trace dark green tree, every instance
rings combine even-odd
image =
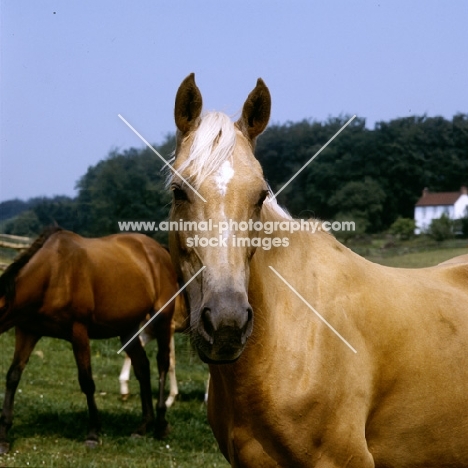
[[[58,196],[51,198],[45,198],[31,209],[35,214],[42,228],[43,227],[53,225],[61,226],[62,228],[74,231],[78,231],[80,228],[77,211],[76,201],[70,197],[62,196]]]
[[[389,233],[397,237],[402,240],[407,240],[411,238],[415,235],[416,224],[414,219],[406,218],[402,218],[400,217],[390,226]]]
[[[28,210],[22,212],[13,218],[7,221],[3,229],[4,233],[14,235],[30,237],[36,237],[41,230],[42,226],[36,214],[33,210]]]
[[[168,218],[170,199],[169,193],[165,186],[165,173],[161,172],[164,163],[149,149],[138,150],[131,149],[122,153],[112,152],[107,159],[88,169],[87,173],[78,181],[77,187],[79,191],[77,202],[79,217],[80,229],[83,234],[90,236],[99,236],[119,232],[118,221],[152,221],[159,222]],[[166,243],[167,234],[158,232],[149,232],[148,234]],[[174,141],[168,139],[164,147],[158,149],[167,155],[167,148]]]
[[[346,214],[356,218],[367,221],[367,232],[379,232],[382,228],[381,217],[386,196],[384,192],[377,182],[369,177],[367,177],[361,181],[351,181],[347,183],[342,187],[330,198],[329,203],[332,208],[334,208],[336,213],[341,215]]]
[[[429,227],[428,233],[432,238],[438,242],[440,242],[454,237],[453,226],[453,222],[445,213],[438,219],[433,219]]]

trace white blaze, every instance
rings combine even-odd
[[[215,177],[216,183],[221,195],[225,195],[227,190],[227,186],[234,174],[234,171],[230,162],[231,161],[225,160],[219,169]]]
[[[225,160],[217,172],[214,179],[217,185],[219,192],[222,196],[225,196],[227,191],[227,187],[234,174],[234,171],[231,164],[229,160]],[[226,249],[220,249],[220,261],[227,263],[228,261],[227,253]],[[221,212],[220,214],[223,221],[225,220],[224,206],[224,202],[221,200],[220,207]],[[223,230],[222,235],[223,239],[229,239],[231,234],[229,230]]]

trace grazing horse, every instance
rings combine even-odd
[[[185,281],[197,275],[188,286],[191,336],[201,358],[209,364],[211,376],[208,405],[208,419],[223,454],[233,467],[346,467],[351,468],[468,467],[468,265],[461,263],[413,270],[384,267],[370,262],[345,247],[324,229],[309,233],[276,204],[253,152],[256,138],[267,126],[270,110],[270,93],[261,78],[245,102],[240,118],[235,124],[223,113],[201,114],[202,98],[192,74],[182,82],[175,99],[175,120],[178,131],[175,158],[169,183],[173,193],[171,220],[191,222],[191,231],[171,231],[170,252]]]
[[[12,424],[14,397],[23,370],[35,345],[42,336],[64,339],[71,343],[78,370],[78,378],[81,389],[86,396],[89,413],[89,428],[86,440],[86,446],[93,447],[99,443],[100,420],[94,397],[95,385],[92,376],[89,339],[99,339],[119,336],[124,346],[138,330],[140,324],[148,314],[160,311],[154,322],[153,329],[158,342],[159,398],[157,405],[156,422],[152,401],[149,361],[139,339],[132,340],[125,349],[130,356],[140,386],[143,420],[134,433],[141,436],[154,423],[156,435],[163,436],[167,429],[164,387],[169,364],[169,352],[172,333],[171,324],[174,308],[174,300],[162,308],[178,290],[177,278],[168,252],[154,240],[139,234],[120,234],[94,239],[84,238],[71,232],[55,228],[43,233],[27,251],[11,264],[0,278],[0,334],[15,326],[16,335],[14,358],[7,375],[6,390],[0,422],[0,453],[8,452],[10,445],[7,439],[7,433]]]
[[[177,295],[175,302],[175,306],[172,324],[172,333],[177,332],[183,332],[187,330],[188,326],[188,311],[185,300],[184,293]],[[171,407],[178,395],[178,388],[175,369],[176,360],[174,336],[172,336],[170,344],[170,363],[168,372],[170,385],[170,392],[166,402],[166,408]],[[131,362],[130,356],[126,355],[119,377],[120,389],[121,396],[123,401],[127,400],[130,394],[128,382],[130,378]],[[153,321],[144,328],[140,334],[140,340],[143,346],[157,337],[157,329],[153,328]],[[145,320],[142,325],[148,322]]]

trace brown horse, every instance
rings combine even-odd
[[[6,390],[0,422],[0,453],[8,452],[10,445],[7,439],[7,432],[12,425],[14,396],[24,368],[35,345],[42,336],[64,339],[71,343],[78,370],[78,378],[81,389],[86,395],[89,413],[89,428],[85,444],[93,448],[99,441],[100,420],[94,397],[95,385],[92,377],[89,340],[119,336],[125,345],[136,332],[147,315],[159,311],[153,326],[158,343],[159,397],[155,422],[151,390],[149,362],[139,340],[135,339],[126,347],[140,385],[143,420],[134,433],[141,436],[154,423],[156,435],[163,435],[167,428],[164,388],[169,362],[169,346],[172,334],[171,325],[174,308],[174,300],[160,310],[178,290],[177,278],[168,251],[148,237],[138,234],[120,234],[94,239],[84,238],[71,232],[55,228],[46,232],[4,272],[0,279],[0,334],[15,326],[16,341],[13,361],[7,375]]]
[[[171,220],[191,222],[191,231],[171,232],[170,251],[186,282],[204,266],[204,270],[188,286],[191,334],[202,359],[210,364],[211,380],[207,415],[222,452],[233,467],[334,467],[363,468],[468,467],[468,263],[449,264],[417,270],[395,269],[373,264],[350,251],[328,233],[297,231],[297,222],[279,208],[264,179],[260,165],[253,155],[255,140],[267,125],[270,111],[270,93],[261,79],[245,102],[240,119],[235,123],[219,112],[201,115],[202,97],[192,74],[182,82],[175,100],[175,121],[178,129],[176,153],[170,183],[173,194]]]

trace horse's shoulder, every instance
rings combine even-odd
[[[75,258],[77,254],[81,257],[83,248],[79,243],[80,236],[68,231],[61,230],[51,235],[45,242],[43,246],[34,254],[24,266],[19,273],[18,278],[25,277],[29,277],[34,273],[41,271],[44,274],[48,274],[59,269],[62,273],[70,268],[70,266],[75,265]]]
[[[45,255],[49,257],[58,256],[56,257],[65,256],[69,256],[70,254],[75,252],[80,253],[85,249],[85,238],[73,232],[64,230],[60,230],[52,235],[50,237],[38,253],[43,256]]]

